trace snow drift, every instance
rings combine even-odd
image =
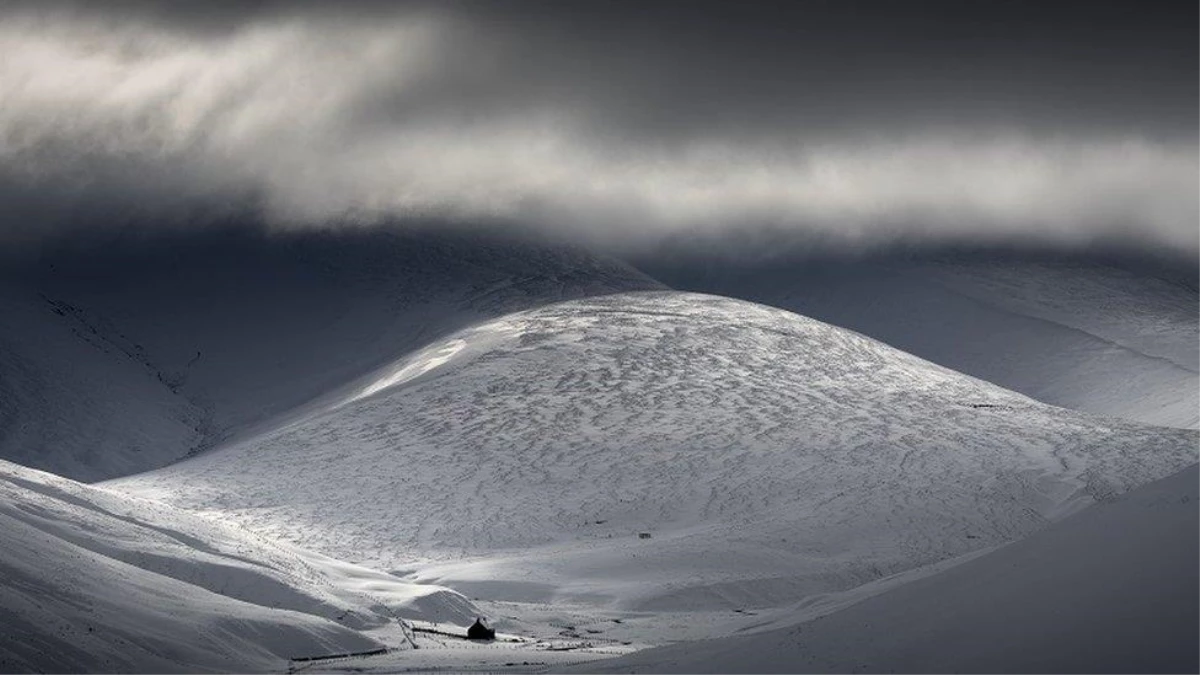
[[[0,626],[0,672],[209,672],[281,670],[292,657],[343,653],[379,648],[400,617],[464,621],[475,611],[467,600],[444,588],[403,583],[386,574],[340,563],[160,504],[99,489],[0,460]]]
[[[587,664],[584,672],[727,672],[938,672],[1077,673],[1195,672],[1200,664],[1200,612],[1198,608],[1200,551],[1197,471],[1196,466],[1135,490],[1112,503],[1100,504],[984,556],[815,620],[758,634],[681,644],[642,652],[616,660]]]

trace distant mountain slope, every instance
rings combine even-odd
[[[283,670],[288,658],[359,651],[379,647],[380,642],[363,631],[396,630],[395,616],[464,621],[473,609],[464,598],[443,588],[405,584],[388,575],[343,564],[263,539],[240,528],[217,524],[163,505],[98,489],[0,460],[0,647],[0,672],[175,672]]]
[[[326,553],[478,591],[486,597],[580,597],[633,609],[682,609],[774,605],[825,591],[846,589],[885,575],[1025,536],[1064,514],[1178,470],[1198,459],[1196,432],[1150,427],[1063,410],[937,366],[860,335],[785,311],[730,299],[675,292],[644,292],[566,302],[504,316],[448,336],[323,400],[327,408],[158,471],[109,483],[112,487],[212,513]]]
[[[293,235],[195,234],[48,254],[38,266],[0,270],[0,457],[82,480],[109,478],[158,467],[290,410],[445,333],[485,318],[565,299],[661,286],[623,264],[572,250],[464,234],[373,232]]]
[[[1200,575],[1200,514],[1196,466],[1133,491],[1113,503],[1099,504],[1013,544],[928,578],[918,580],[825,617],[772,632],[675,645],[641,652],[613,661],[588,663],[583,672],[659,673],[748,672],[990,672],[1173,673],[1196,672],[1200,664]]]
[[[1023,256],[1011,252],[987,255],[885,256],[854,258],[799,258],[745,266],[703,257],[644,265],[652,274],[676,288],[733,296],[777,306],[867,334],[897,348],[1054,405],[1161,425],[1200,428],[1200,299],[1194,285],[1157,277],[1144,269],[1134,272],[1091,260]]]
[[[90,315],[72,305],[52,300],[34,289],[0,285],[0,417],[0,457],[59,474],[88,480],[130,474],[171,462],[202,442],[205,413],[201,408],[175,393],[116,331],[102,333]]]

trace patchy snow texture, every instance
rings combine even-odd
[[[915,355],[1055,405],[1159,425],[1200,428],[1200,302],[1195,287],[1091,262],[1035,259],[997,254],[986,260],[964,256],[935,260],[872,258],[831,261],[814,260],[744,269],[716,263],[663,265],[653,271],[674,287],[716,293],[762,302],[858,331]]]
[[[852,332],[779,310],[737,300],[676,292],[644,292],[565,302],[490,320],[444,338],[326,398],[327,405],[281,427],[163,469],[111,483],[115,488],[219,516],[331,555],[451,585],[488,598],[537,601],[572,598],[629,609],[674,610],[775,605],[819,593],[848,589],[880,577],[1028,535],[1055,519],[1196,462],[1196,432],[1150,427],[1055,408],[921,360]]]

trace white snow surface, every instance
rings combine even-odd
[[[1057,519],[1195,463],[1198,455],[1195,431],[1152,427],[1057,408],[940,367],[852,332],[784,311],[728,298],[664,291],[619,294],[555,304],[508,315],[461,330],[332,393],[283,426],[244,438],[157,471],[106,483],[112,489],[171,502],[339,558],[450,586],[490,601],[572,602],[633,611],[680,611],[772,606],[858,586],[879,578],[1027,536]]]
[[[845,615],[867,597],[939,578],[967,558],[989,560],[1075,512],[1100,513],[1122,494],[1195,463],[1198,455],[1196,291],[1103,268],[933,263],[764,279],[749,277],[723,289],[785,308],[672,290],[620,263],[549,246],[386,233],[361,237],[317,236],[132,251],[125,265],[62,265],[0,281],[0,457],[81,480],[114,479],[96,487],[0,461],[0,670],[121,671],[282,670],[290,656],[423,644],[417,660],[400,653],[340,666],[377,672],[454,667],[537,671],[679,640],[707,638]],[[403,633],[396,617],[461,628],[482,612],[514,640],[496,648]],[[823,647],[801,654],[814,669],[854,670],[839,634],[871,639],[848,622]],[[713,664],[732,664],[755,648],[793,654],[786,645],[713,642]],[[923,668],[883,643],[873,669]],[[1153,524],[1132,545],[1178,553]],[[1137,575],[1126,565],[1096,578],[1125,589]],[[850,326],[942,365],[787,309]],[[1164,587],[1191,588],[1168,579],[1178,570],[1146,565]],[[931,595],[931,612],[971,581]],[[976,664],[965,648],[946,664]],[[921,617],[930,631],[947,630],[935,617]]]
[[[100,489],[0,460],[0,672],[178,672],[281,671],[289,658],[361,651],[387,645],[397,647],[398,617],[465,623],[477,611],[461,596],[444,588],[402,582],[391,576],[270,541],[241,528],[213,522],[165,505]]]
[[[905,672],[1105,673],[1196,672],[1200,665],[1200,574],[1200,517],[1197,467],[1193,467],[1133,491],[1110,503],[1098,504],[1011,545],[817,619],[766,632],[667,646],[584,666],[582,672],[612,673]]]

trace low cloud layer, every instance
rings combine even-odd
[[[719,236],[764,227],[849,245],[871,245],[898,239],[1075,244],[1114,239],[1196,255],[1200,163],[1194,130],[1179,122],[1195,115],[1195,54],[1180,56],[1170,35],[1152,40],[1156,22],[1141,26],[1146,41],[1098,50],[1084,40],[1077,49],[1100,60],[1095,69],[1039,32],[1009,54],[997,37],[974,52],[951,37],[913,35],[852,60],[894,17],[879,17],[883,4],[847,14],[826,9],[826,16],[760,16],[760,41],[747,27],[724,36],[720,13],[697,17],[696,5],[663,3],[653,13],[617,15],[603,5],[568,4],[540,14],[532,4],[506,14],[495,7],[453,4],[356,7],[339,16],[307,5],[224,7],[206,14],[134,5],[106,14],[78,4],[11,9],[0,23],[0,192],[0,236],[11,242],[131,221],[178,228],[251,211],[275,228],[454,220],[524,228],[618,248],[634,248],[694,232]],[[818,38],[821,25],[844,27],[850,48],[829,35],[796,48],[778,26],[785,18]],[[1139,68],[1104,75],[1105,58]]]

